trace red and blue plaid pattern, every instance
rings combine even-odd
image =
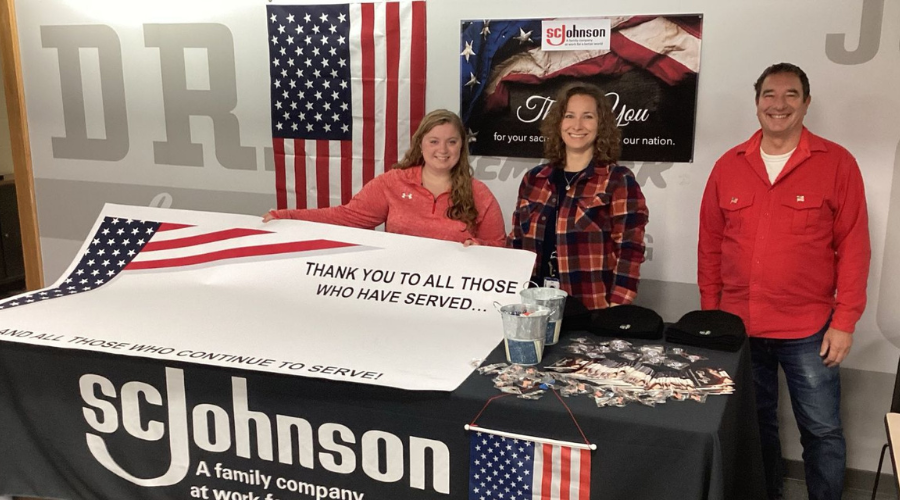
[[[508,237],[508,246],[533,251],[539,256],[535,269],[541,268],[543,238],[547,222],[553,220],[553,213],[559,196],[563,196],[556,221],[557,253],[561,287],[589,309],[605,308],[612,304],[629,304],[635,299],[639,281],[639,268],[644,259],[644,229],[648,221],[649,212],[639,185],[629,168],[617,165],[600,166],[592,162],[578,178],[570,191],[559,193],[551,178],[554,166],[549,164],[538,166],[527,173],[521,182],[516,210],[513,215],[512,231]]]

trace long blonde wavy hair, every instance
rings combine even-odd
[[[425,135],[437,126],[449,123],[455,127],[461,139],[461,145],[458,163],[451,169],[451,180],[450,205],[447,210],[446,215],[449,219],[464,222],[469,231],[473,230],[478,214],[475,204],[472,186],[472,168],[469,162],[468,142],[466,130],[461,120],[457,114],[445,109],[438,109],[427,114],[423,119],[411,140],[411,146],[404,156],[393,168],[398,169],[405,169],[416,166],[424,165],[424,158],[422,152],[422,141]]]

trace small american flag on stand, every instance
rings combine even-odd
[[[408,1],[339,5],[267,5],[272,131],[276,171],[276,196],[278,209],[325,207],[345,203],[368,181],[391,167],[408,148],[410,137],[424,116],[425,94],[425,1]]]
[[[328,240],[278,241],[269,238],[274,232],[247,228],[208,228],[191,225],[111,217],[107,216],[103,220],[77,265],[58,286],[37,291],[0,302],[0,310],[90,291],[110,283],[119,274],[131,271],[187,268],[193,266],[237,259],[269,256],[301,252],[352,247],[356,244]]]
[[[470,461],[469,500],[590,500],[590,473],[591,461],[590,450],[557,443],[548,443],[476,431],[470,433]]]

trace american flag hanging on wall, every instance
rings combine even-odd
[[[272,129],[276,171],[277,208],[311,208],[332,206],[347,202],[365,183],[391,167],[408,148],[410,137],[418,126],[425,111],[425,1],[329,5],[283,5],[267,7]]]

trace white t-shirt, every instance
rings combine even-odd
[[[766,167],[770,182],[774,184],[775,180],[781,172],[789,159],[794,152],[796,148],[786,153],[778,155],[770,155],[766,153],[760,148],[760,153]]]

